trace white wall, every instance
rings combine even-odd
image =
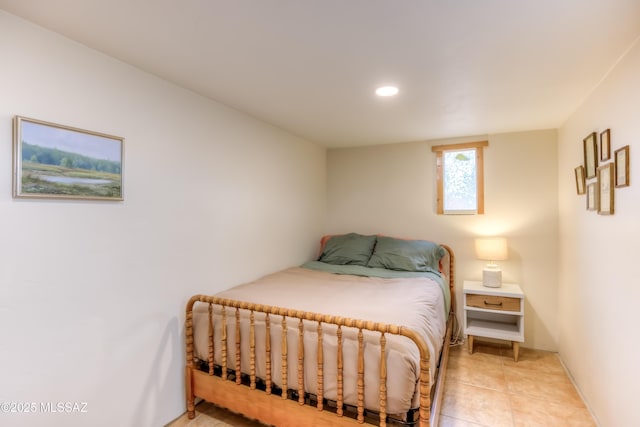
[[[88,402],[87,414],[0,414],[1,425],[130,426],[161,426],[183,413],[184,332],[184,306],[191,294],[216,291],[283,267],[298,264],[313,256],[325,224],[325,149],[286,133],[0,11],[0,233],[0,402]],[[11,119],[15,114],[125,137],[124,202],[96,202],[12,199],[11,192]]]
[[[557,177],[557,136],[554,130],[504,134],[435,141],[329,150],[327,155],[328,233],[350,232],[377,233],[434,240],[450,245],[457,256],[457,291],[460,296],[463,279],[480,280],[483,262],[475,259],[472,240],[478,235],[500,235],[508,238],[509,260],[502,263],[504,281],[520,283],[526,294],[525,346],[550,350],[556,350],[557,320]],[[435,154],[430,151],[433,144],[489,140],[489,147],[484,150],[485,176],[485,215],[435,215]],[[462,298],[458,298],[458,313],[462,312]]]
[[[561,260],[559,279],[560,288],[559,309],[559,347],[561,356],[601,426],[628,427],[640,425],[640,414],[637,409],[637,401],[640,394],[640,344],[638,340],[638,328],[640,292],[637,267],[640,248],[640,117],[640,41],[632,49],[559,131],[559,189]],[[592,131],[600,132],[611,128],[612,151],[630,144],[630,187],[615,189],[615,213],[611,216],[601,216],[586,210],[585,196],[576,196],[573,169],[582,163],[583,155],[582,140]]]

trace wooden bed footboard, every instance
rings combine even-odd
[[[451,298],[451,307],[441,355],[430,355],[425,341],[415,332],[405,327],[371,321],[367,321],[220,298],[215,296],[195,295],[188,302],[186,308],[186,371],[185,386],[188,418],[195,418],[195,397],[200,398],[267,424],[285,427],[352,426],[365,423],[364,390],[373,386],[365,384],[363,333],[379,333],[380,360],[378,393],[379,397],[378,425],[387,426],[387,361],[385,353],[387,337],[394,335],[407,337],[415,344],[420,353],[419,396],[419,427],[437,427],[444,386],[444,381],[455,312],[455,257],[450,247],[442,245],[447,251],[444,269],[447,273]],[[343,329],[357,331],[357,406],[348,408],[344,401],[343,354]],[[335,329],[337,341],[337,356],[336,401],[328,401],[324,395],[324,378],[323,329],[329,325]],[[318,342],[316,375],[317,389],[311,399],[305,391],[304,376],[304,321],[315,322]],[[207,372],[200,370],[194,354],[194,307],[196,303],[208,304],[209,319]],[[265,378],[258,378],[256,372],[256,313],[264,318],[265,335],[264,350]],[[242,373],[240,310],[249,312],[249,372]],[[287,342],[287,333],[282,333],[280,343],[271,343],[271,314],[281,321],[282,331],[287,331],[287,325],[298,325],[298,339]],[[289,390],[287,353],[294,354],[294,348],[297,353],[297,390]],[[214,306],[221,306],[221,335],[214,343]],[[283,390],[279,393],[272,377],[272,366],[280,362]],[[432,389],[430,382],[430,357],[439,357],[435,384]],[[214,348],[221,350],[221,363],[217,373],[214,358]],[[227,324],[235,321],[235,337],[227,336]],[[276,360],[271,351],[272,347],[280,345],[281,360]],[[235,347],[235,361],[227,361],[227,350]],[[354,417],[346,415],[346,409],[353,409]],[[226,316],[228,310],[236,316]],[[376,422],[367,417],[366,422]]]
[[[429,427],[431,409],[429,351],[423,339],[413,331],[405,327],[375,322],[345,318],[220,298],[212,296],[196,295],[191,298],[186,307],[186,395],[188,416],[192,419],[195,415],[194,398],[198,397],[265,423],[280,426],[332,426],[361,424],[365,421],[364,392],[365,387],[363,331],[379,332],[380,357],[379,384],[379,426],[387,426],[387,365],[385,352],[387,335],[398,335],[406,337],[414,342],[420,353],[419,391],[420,395],[419,422],[421,427]],[[286,390],[279,396],[272,393],[271,363],[278,363],[271,356],[271,346],[279,343],[271,343],[270,324],[270,315],[282,316],[282,330],[286,331],[289,322],[297,322],[299,331],[297,343],[287,343],[287,333],[282,334],[281,346],[282,358],[282,384],[287,385],[287,352],[296,345],[298,355],[297,370],[297,402],[289,399]],[[357,413],[356,420],[343,414],[343,371],[342,328],[352,328],[358,331]],[[336,325],[338,344],[337,350],[338,386],[334,412],[325,410],[322,339],[324,325]],[[314,407],[305,404],[304,371],[304,331],[303,324],[305,320],[317,323],[318,346],[317,355],[317,394]],[[209,326],[208,373],[197,369],[194,352],[193,308],[197,302],[209,304]],[[266,330],[265,341],[266,376],[263,380],[256,377],[255,313],[264,313]],[[248,386],[242,384],[240,355],[241,343],[240,310],[248,310],[250,322],[249,330],[250,366]],[[232,362],[227,360],[227,347],[235,345],[235,370],[231,370],[236,381],[230,381],[225,371],[219,376],[214,375],[214,345],[221,345],[223,368]],[[222,306],[222,340],[214,344],[213,321],[213,305]],[[227,325],[228,321],[235,322],[235,337],[227,337]],[[228,319],[226,313],[228,309],[235,309],[235,319]],[[264,390],[259,390],[255,385],[260,381],[264,381]]]

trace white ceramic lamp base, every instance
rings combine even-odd
[[[483,279],[482,284],[486,287],[496,288],[501,287],[502,281],[502,273],[500,269],[496,268],[490,268],[488,267],[483,270]]]

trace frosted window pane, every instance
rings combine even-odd
[[[444,161],[443,176],[444,184],[444,211],[477,211],[477,188],[476,157],[475,148],[470,150],[452,151],[446,151],[443,153]]]

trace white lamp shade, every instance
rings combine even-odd
[[[507,242],[505,238],[497,237],[492,238],[479,238],[475,239],[475,247],[476,257],[481,260],[494,261],[507,260]]]
[[[500,287],[502,282],[502,273],[499,267],[493,262],[507,259],[507,243],[505,238],[495,237],[491,238],[477,238],[475,241],[476,258],[489,261],[489,264],[486,265],[483,271],[483,285],[487,287]]]

